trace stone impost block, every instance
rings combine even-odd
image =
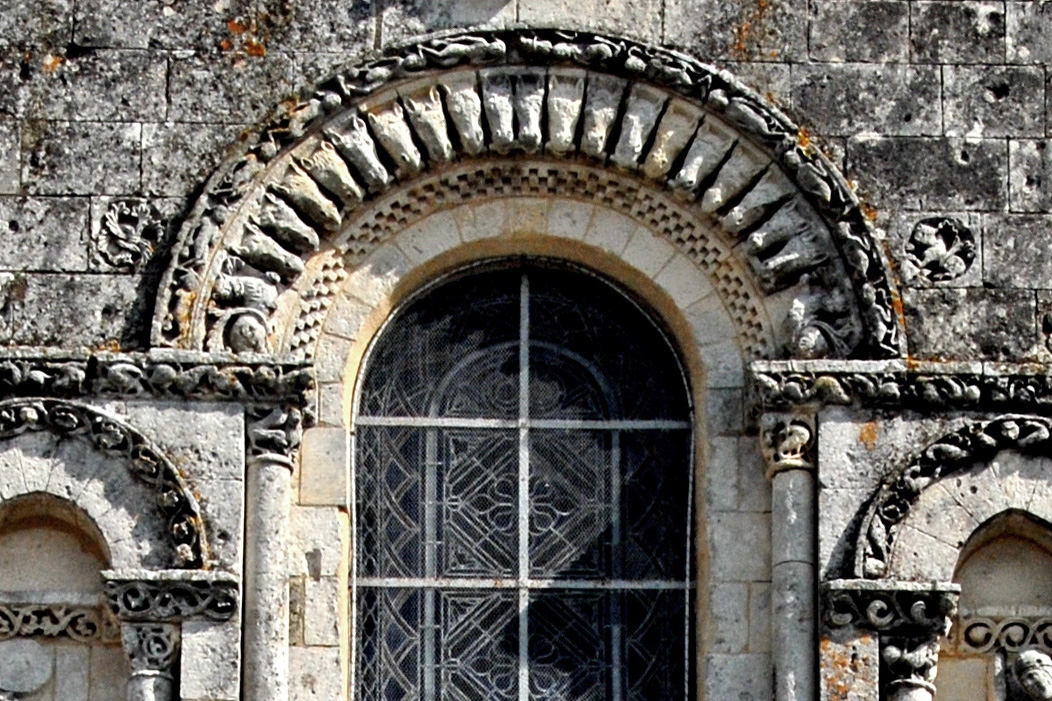
[[[1004,3],[966,0],[922,0],[911,3],[911,29],[910,44],[912,61],[916,63],[953,63],[960,64],[983,63],[1001,63],[1004,57],[1005,45],[1005,16]]]
[[[346,506],[348,502],[349,476],[348,435],[343,427],[315,427],[304,431],[300,451],[300,503],[304,505],[325,506]]]
[[[939,71],[938,67],[873,64],[814,65],[801,64],[792,68],[792,98],[795,109],[808,116],[808,124],[821,134],[850,135],[865,131],[891,136],[910,136],[939,135],[942,131]],[[835,0],[828,4],[855,6]]]
[[[812,16],[810,26],[809,54],[812,60],[838,62],[871,62],[876,63],[905,62],[908,55],[909,21],[909,3],[896,0],[871,0],[847,3],[834,0],[819,0],[812,4]]]
[[[945,66],[943,70],[943,96],[945,115],[946,135],[972,138],[1013,136],[1024,137],[1044,136],[1045,132],[1045,115],[1043,110],[1034,109],[1034,105],[1044,104],[1045,82],[1043,69],[1030,67],[976,66]]]
[[[1003,139],[961,139],[864,136],[849,139],[847,149],[848,173],[859,179],[862,192],[879,206],[924,210],[959,210],[963,209],[1002,210],[1007,200],[1007,151]]]

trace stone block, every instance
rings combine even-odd
[[[518,21],[533,26],[557,27],[610,33],[627,36],[653,43],[661,42],[662,22],[662,4],[660,0],[624,0],[615,3],[599,0],[549,0],[545,2],[519,2],[518,7]]]
[[[291,540],[289,562],[291,576],[302,575],[317,579],[323,577],[334,577],[340,574],[345,550],[349,549],[349,525],[347,513],[331,507],[313,507],[293,506],[290,515]]]
[[[901,525],[898,530],[889,558],[888,578],[909,581],[938,581],[947,582],[952,580],[959,553],[957,548],[936,539],[909,525]]]
[[[894,259],[898,261],[901,284],[908,287],[982,287],[983,257],[983,216],[975,212],[917,212],[900,210],[892,213],[887,226],[888,240]]]
[[[708,654],[705,658],[706,677],[704,681],[706,699],[733,699],[737,701],[767,701],[772,698],[772,680],[770,672],[770,657],[766,654]]]
[[[231,55],[223,55],[218,57],[193,54],[187,57],[176,55],[171,62],[169,76],[169,103],[168,120],[180,122],[204,122],[233,124],[254,123],[259,121],[283,99],[308,82],[291,56],[271,51],[265,56],[248,58]]]
[[[319,336],[314,357],[315,380],[320,383],[335,383],[343,381],[348,358],[355,341],[328,333],[324,333]]]
[[[0,195],[9,194],[17,194],[20,189],[20,175],[21,171],[20,154],[20,131],[19,124],[13,119],[0,116]]]
[[[78,46],[141,49],[153,48],[166,49],[192,49],[214,52],[221,48],[222,42],[237,39],[254,23],[258,30],[261,18],[259,5],[253,0],[225,0],[215,3],[174,3],[169,0],[140,0],[134,3],[123,0],[89,0],[76,3],[76,21],[73,30],[73,41]]]
[[[823,637],[819,643],[819,681],[821,701],[878,701],[880,656],[878,636],[869,632],[859,631],[851,636]]]
[[[344,402],[345,389],[342,383],[329,383],[318,386],[318,422],[319,426],[336,427],[346,426]]]
[[[744,415],[742,390],[738,388],[726,388],[724,389],[711,389],[707,391],[705,409],[707,421],[707,435],[735,435],[742,431]]]
[[[323,335],[331,335],[349,340],[356,339],[361,328],[366,319],[373,310],[373,307],[355,297],[344,294],[338,294],[326,320]]]
[[[240,675],[240,652],[241,646],[240,623],[236,619],[223,623],[200,621],[186,621],[182,624],[181,639],[181,661],[180,696],[185,699],[207,699],[217,701],[236,701],[239,697]]]
[[[90,648],[82,645],[76,646],[55,646],[55,698],[64,701],[89,701],[89,683],[88,674],[90,667]]]
[[[860,191],[865,198],[881,207],[923,210],[956,210],[967,209],[1000,210],[1005,206],[1007,198],[1007,152],[1004,141],[999,139],[968,140],[964,139],[861,136],[849,140],[847,150],[848,175],[858,180]]]
[[[983,216],[985,238],[984,279],[987,286],[995,287],[1052,289],[1052,260],[1048,254],[1052,246],[1052,217],[1045,215],[1008,215],[988,214]]]
[[[327,506],[346,506],[348,502],[349,458],[347,451],[348,436],[346,429],[339,427],[319,427],[309,428],[304,432],[300,452],[300,503],[304,505]]]
[[[771,649],[771,588],[769,583],[765,582],[749,583],[749,603],[748,620],[749,634],[748,651],[755,653],[768,653]]]
[[[199,495],[198,500],[206,526],[210,549],[214,565],[228,571],[236,571],[241,567],[243,548],[245,486],[242,480],[200,480],[190,480],[192,489]]]
[[[229,150],[235,148],[238,135],[246,126],[233,125],[170,123],[147,123],[142,126],[142,183],[145,194],[160,196],[188,197],[203,179],[217,167]]]
[[[748,603],[749,585],[744,583],[715,583],[709,591],[709,620],[713,630],[709,651],[715,653],[739,654],[747,651],[749,634],[748,619]]]
[[[6,309],[7,314],[0,314],[0,338],[7,332],[10,342],[26,345],[51,345],[68,348],[95,348],[120,343],[127,330],[125,312],[133,308],[137,295],[137,279],[126,276],[79,275],[21,273],[10,276],[6,283],[0,280],[0,310]]]
[[[711,515],[709,534],[711,561],[711,575],[714,582],[770,581],[770,515],[761,513],[741,513],[719,512]]]
[[[863,131],[878,133],[889,136],[919,136],[940,134],[942,129],[939,68],[933,67],[915,67],[878,64],[814,65],[801,64],[792,68],[792,99],[794,108],[806,125],[821,134],[850,135]],[[834,1],[838,5],[848,4]]]
[[[396,238],[396,245],[406,256],[411,265],[419,265],[461,244],[460,231],[456,220],[447,212],[442,211],[427,217],[399,233]]]
[[[980,690],[992,692],[985,698],[996,698],[989,687],[993,686],[993,656],[957,658],[940,653],[938,665],[938,673],[935,681],[940,699],[954,700],[974,698]]]
[[[726,309],[720,296],[715,294],[710,294],[686,308],[685,315],[695,337],[702,343],[709,344],[724,340],[737,338],[738,330]]]
[[[374,49],[376,24],[375,14],[382,3],[372,0],[357,0],[335,3],[324,0],[300,0],[294,3],[275,5],[280,10],[267,14],[261,25],[267,39],[266,44],[269,49],[303,52],[344,52],[352,49],[369,50]]]
[[[872,497],[872,490],[823,488],[818,495],[819,512],[818,545],[818,561],[817,568],[822,580],[853,576],[855,549],[855,542],[848,527],[852,525],[857,528],[867,501]]]
[[[790,470],[774,476],[772,490],[772,505],[771,518],[773,527],[771,540],[772,564],[776,567],[786,564],[795,565],[805,562],[809,567],[813,564],[815,556],[809,522],[816,510],[814,498],[815,482],[813,473],[802,470]]]
[[[557,237],[580,240],[583,238],[591,220],[597,210],[593,205],[567,199],[557,199],[550,204],[548,218],[548,233]],[[481,212],[476,212],[476,220],[481,216]],[[493,221],[504,221],[494,217]]]
[[[167,453],[180,465],[189,480],[226,480],[241,481],[244,477],[244,410],[239,406],[215,403],[193,402],[142,401],[127,403],[128,418],[142,433],[164,447]]]
[[[1044,140],[1010,140],[1009,145],[1009,190],[1010,210],[1016,212],[1052,212],[1052,148],[1049,148],[1049,142]]]
[[[762,97],[768,103],[776,107],[783,109],[791,106],[790,73],[790,64],[786,63],[735,61],[722,61],[720,65],[730,72],[732,76]]]
[[[394,2],[387,2],[383,11],[382,35],[384,44],[407,40],[414,36],[438,30],[469,27],[502,28],[516,23],[516,2],[512,0],[398,0]]]
[[[44,198],[0,197],[0,229],[4,242],[0,249],[0,270],[30,270],[52,272],[85,271],[88,266],[87,244],[88,202],[82,198]]]
[[[30,121],[24,123],[21,135],[22,161],[22,185],[28,193],[45,195],[136,194],[140,188],[141,124],[135,123],[92,122]]]
[[[1046,6],[1040,3],[1011,1],[1006,3],[1006,58],[1009,63],[1052,63],[1052,44],[1046,40],[1052,30],[1052,11]]]
[[[684,255],[677,253],[662,269],[654,279],[655,283],[667,293],[680,309],[684,309],[706,296],[712,293],[714,289],[706,274],[702,271]]]
[[[291,647],[290,651],[289,666],[289,701],[329,701],[342,698],[346,684],[341,669],[339,647]]]
[[[304,643],[309,646],[339,646],[340,642],[341,622],[346,619],[346,598],[348,594],[346,587],[341,585],[338,577],[323,577],[317,580],[309,577],[305,579],[304,618]]]
[[[740,471],[738,479],[740,499],[739,511],[748,511],[769,512],[771,508],[771,484],[766,475],[766,464],[761,452],[759,441],[756,436],[743,436],[739,441],[739,467]]]
[[[94,121],[163,120],[166,108],[166,87],[167,61],[165,56],[150,52],[103,49],[90,51],[75,57],[67,53],[54,67],[35,74],[32,81],[25,85],[23,98],[25,115],[32,119]]]
[[[1044,105],[1045,83],[1043,69],[1028,67],[977,66],[944,66],[943,71],[943,97],[947,136],[963,136],[971,138],[1015,136],[1043,136],[1045,132],[1045,111],[1034,109],[1034,105]]]
[[[795,62],[807,60],[807,4],[801,0],[775,0],[763,2],[745,3],[722,0],[701,5],[691,0],[667,0],[665,4],[664,42],[712,60],[727,59],[745,61],[782,61]]]
[[[393,245],[385,244],[375,249],[349,274],[342,287],[343,294],[353,297],[373,307],[377,306],[386,300],[388,295],[398,282],[412,266],[402,251]]]
[[[1003,62],[1005,47],[1005,11],[1003,2],[982,2],[970,0],[921,0],[912,2],[910,42],[912,63],[950,63],[959,64]]]
[[[910,22],[909,3],[896,0],[865,0],[861,2],[841,2],[837,0],[819,0],[812,4],[812,13],[809,31],[809,56],[814,61],[891,63],[907,61]]]
[[[648,229],[640,226],[632,235],[621,254],[622,260],[646,275],[652,277],[663,268],[676,253],[676,249],[666,240],[655,235]]]
[[[705,370],[705,378],[706,387],[710,389],[719,388],[739,388],[744,386],[744,368],[742,352],[735,339],[727,339],[713,344],[702,346],[699,350]]]
[[[89,681],[89,701],[112,701],[121,697],[124,691],[126,682],[131,670],[126,656],[121,646],[117,645],[110,646],[95,645],[91,646]]]
[[[738,439],[734,437],[711,436],[708,440],[708,448],[705,460],[705,477],[706,481],[705,492],[706,505],[708,512],[719,511],[732,511],[737,509],[739,500],[738,479],[739,470],[738,459]]]
[[[638,226],[632,219],[609,209],[601,208],[596,210],[584,237],[584,242],[600,248],[614,255],[619,256],[637,230],[645,227]]]
[[[74,0],[42,0],[38,2],[5,3],[4,10],[0,15],[0,47],[32,47],[37,50],[53,50],[68,45],[73,27],[73,10]]]
[[[931,290],[908,289],[902,291],[911,356],[918,359],[977,358],[996,360],[1026,360],[1034,356],[1037,333],[1035,325],[1035,300],[1032,292],[1021,290],[955,289],[944,288]]]

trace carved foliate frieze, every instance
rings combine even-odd
[[[186,568],[200,567],[206,562],[208,550],[204,526],[196,500],[184,483],[178,469],[161,449],[118,417],[89,406],[69,401],[52,399],[14,399],[0,402],[0,440],[6,440],[28,432],[48,431],[62,438],[76,438],[87,441],[100,451],[124,462],[134,478],[150,487],[154,493],[159,510],[168,520],[164,531],[172,549],[172,562],[175,567]]]
[[[228,580],[189,581],[183,580],[107,580],[104,591],[110,610],[122,621],[178,622],[186,619],[199,617],[217,621],[225,621],[235,616],[239,608],[237,582]]]
[[[898,527],[906,518],[923,491],[936,482],[980,462],[987,461],[1003,450],[1012,450],[1027,454],[1047,454],[1052,448],[1052,418],[1013,415],[986,421],[973,422],[940,438],[928,446],[908,465],[895,471],[884,480],[872,500],[863,519],[855,547],[854,574],[859,577],[878,579],[886,574]]]
[[[103,606],[27,603],[0,603],[0,640],[23,637],[67,638],[80,643],[103,642],[112,642],[119,639],[119,628],[116,621]]]
[[[304,404],[313,386],[312,371],[302,363],[285,363],[268,360],[258,362],[204,357],[198,360],[159,360],[145,354],[105,354],[64,359],[50,357],[38,358],[19,356],[0,359],[0,396],[49,396],[69,398],[93,396],[234,401],[266,401],[271,400]]]
[[[790,121],[722,73],[674,52],[585,33],[536,30],[483,32],[444,37],[396,49],[370,63],[345,69],[283,112],[281,118],[247,140],[246,152],[217,171],[180,232],[158,302],[153,331],[154,344],[242,352],[287,349],[292,340],[275,323],[276,298],[307,305],[298,315],[312,315],[326,296],[301,278],[315,252],[331,249],[356,219],[358,206],[452,158],[488,158],[516,151],[546,159],[611,160],[616,169],[646,179],[649,187],[675,194],[736,241],[749,240],[739,252],[767,294],[802,283],[823,301],[801,301],[790,354],[811,357],[858,355],[896,357],[902,352],[890,285],[869,224],[851,190],[827,160],[805,140]],[[292,320],[281,318],[281,326],[297,325],[306,334],[297,347],[309,348],[316,335],[315,324],[299,322],[294,309]],[[723,153],[707,153],[710,135],[720,145]],[[246,295],[248,282],[227,277],[251,278],[258,289]],[[360,242],[368,250],[381,240]],[[449,200],[439,189],[433,197]]]

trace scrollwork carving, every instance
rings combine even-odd
[[[99,641],[110,642],[119,639],[119,629],[116,622],[103,607],[95,606],[84,606],[53,604],[13,603],[0,603],[0,640],[22,637],[68,638],[76,642],[87,643]]]
[[[139,672],[168,672],[177,659],[180,645],[180,629],[176,626],[167,624],[149,623],[139,623],[137,624],[122,624],[121,629],[121,638],[124,649],[132,668],[133,674]]]
[[[195,617],[201,617],[216,621],[225,621],[233,617],[238,611],[238,591],[236,583],[231,581],[150,581],[144,580],[130,581],[110,580],[105,583],[105,594],[111,611],[123,621],[135,621],[174,622]]]

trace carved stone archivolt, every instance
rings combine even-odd
[[[48,431],[61,438],[76,438],[87,441],[103,454],[116,457],[124,461],[133,477],[150,488],[155,495],[158,509],[168,519],[164,527],[164,537],[171,545],[173,566],[181,568],[201,568],[208,560],[208,547],[204,526],[196,500],[184,482],[178,470],[161,449],[118,417],[81,403],[52,399],[14,399],[0,402],[0,440],[8,440],[28,432]]]
[[[216,172],[181,230],[159,296],[153,331],[154,345],[239,352],[290,351],[309,356],[328,307],[346,272],[397,228],[419,217],[422,210],[455,202],[462,178],[487,177],[502,191],[557,188],[564,195],[590,197],[608,181],[669,195],[735,251],[724,263],[736,265],[748,283],[738,289],[716,286],[728,308],[749,294],[768,295],[793,287],[797,296],[786,318],[769,322],[789,326],[790,349],[750,348],[754,354],[785,352],[797,357],[898,357],[903,346],[884,263],[856,198],[832,165],[803,138],[792,123],[721,72],[673,52],[584,33],[506,31],[450,36],[396,49],[370,63],[346,69],[325,82],[246,143],[246,151]],[[372,220],[363,217],[374,201],[423,179],[433,183]],[[599,202],[631,209],[633,199],[599,194]],[[760,322],[745,310],[731,310],[741,327]],[[675,227],[655,213],[658,229],[674,239]],[[676,243],[689,253],[704,237],[688,237]],[[469,183],[462,189],[477,198],[480,183]]]
[[[897,531],[924,490],[933,484],[981,462],[989,461],[1003,450],[1011,450],[1026,454],[1048,455],[1052,449],[1052,418],[1012,415],[986,421],[973,422],[940,438],[924,449],[918,457],[905,467],[894,471],[884,480],[874,496],[864,516],[855,546],[854,576],[876,579],[886,576]]]

